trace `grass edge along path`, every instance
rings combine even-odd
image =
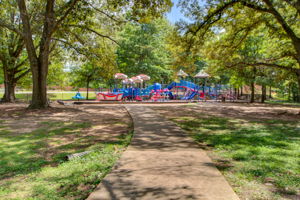
[[[42,164],[39,169],[33,169],[31,173],[29,168],[27,172],[18,174],[14,176],[1,178],[0,191],[0,199],[40,200],[47,199],[55,200],[68,199],[85,199],[110,171],[130,142],[133,134],[133,126],[131,122],[129,126],[129,132],[119,136],[117,141],[113,142],[105,142],[92,145],[85,149],[92,151],[92,152],[82,157],[76,158],[69,161],[64,161],[58,157],[54,166]]]
[[[230,183],[241,199],[257,200],[294,199],[298,199],[300,194],[300,167],[299,163],[300,153],[300,136],[299,123],[279,120],[251,121],[229,118],[211,116],[203,113],[196,113],[192,116],[173,117],[168,117],[188,133],[205,149],[206,149],[218,168]]]

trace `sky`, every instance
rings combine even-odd
[[[169,21],[173,24],[181,19],[184,19],[185,18],[183,14],[180,12],[180,8],[177,7],[177,4],[179,0],[172,0],[173,4],[174,4],[171,10],[171,12],[167,13],[167,17]]]
[[[181,8],[178,8],[177,5],[179,1],[180,0],[172,0],[173,4],[173,6],[171,10],[171,12],[167,13],[167,16],[166,14],[168,20],[173,24],[174,24],[180,20],[181,19],[183,19],[188,22],[192,22],[192,21],[184,16],[181,12]],[[206,5],[206,0],[202,0],[198,1],[198,4],[199,2],[200,6],[202,6]]]

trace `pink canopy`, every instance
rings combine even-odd
[[[133,83],[133,80],[131,79],[126,79],[122,80],[122,83],[125,84],[129,84]]]
[[[115,79],[120,79],[124,80],[128,78],[128,76],[122,73],[116,73],[114,76]]]
[[[137,76],[138,77],[134,77],[130,78],[132,79],[134,83],[142,83],[143,82],[143,78],[142,80],[141,78]]]
[[[143,74],[139,74],[141,75],[136,76],[145,81],[146,81],[150,80],[150,76]]]

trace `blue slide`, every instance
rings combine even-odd
[[[77,92],[75,96],[72,97],[72,99],[77,99],[77,100],[81,99],[85,99],[85,97],[81,96],[80,92]]]
[[[174,87],[177,86],[175,85],[179,83],[173,82],[171,84],[166,87],[170,90]]]
[[[191,100],[192,99],[196,96],[198,92],[197,91],[193,91],[192,93],[182,98],[182,100]]]

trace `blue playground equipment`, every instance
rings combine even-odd
[[[128,89],[124,89],[123,92],[123,98],[129,100],[136,100],[140,101],[142,100],[141,97],[141,90],[138,88],[126,88]]]
[[[187,93],[184,97],[180,98],[183,100],[190,100],[194,98],[195,96],[199,94],[199,92],[197,91],[190,91],[188,92]]]
[[[166,87],[170,90],[174,87],[179,87],[191,89],[195,90],[199,90],[200,88],[199,86],[193,83],[188,81],[180,80],[180,82],[179,83],[175,82],[173,82],[169,85]]]
[[[199,100],[201,99],[203,100],[208,99],[212,99],[217,100],[222,90],[228,90],[228,86],[224,85],[215,85],[215,87],[207,86],[200,86],[188,81],[181,80],[178,84],[178,82],[173,82],[166,87],[170,90],[174,89],[172,88],[184,89],[187,91],[183,94],[185,95],[177,95],[177,99],[178,98],[182,100],[189,100],[194,99],[197,95]]]
[[[199,92],[201,88],[197,85],[193,83],[188,81],[180,80],[180,82],[179,83],[175,82],[173,82],[169,85],[167,87],[168,90],[172,90],[174,88],[182,88],[186,90],[186,91],[184,95],[179,98],[182,100],[190,100],[194,98],[195,96],[200,94],[200,92]],[[173,97],[173,94],[172,95]]]
[[[79,92],[77,92],[75,96],[72,97],[72,99],[80,100],[81,99],[85,99],[85,97],[81,96],[81,93]]]
[[[173,82],[169,85],[165,86],[159,83],[155,83],[147,87],[142,89],[143,88],[134,87],[134,84],[130,83],[128,88],[127,85],[123,85],[123,88],[117,89],[119,88],[114,88],[112,91],[113,94],[123,94],[122,99],[125,100],[141,101],[144,100],[163,101],[168,100],[194,100],[192,99],[199,100],[214,100],[212,99],[218,100],[223,95],[232,96],[231,93],[227,95],[228,86],[224,85],[205,86],[201,86],[189,81],[181,80],[178,82]],[[81,99],[85,98],[78,94],[72,98],[74,99]]]

